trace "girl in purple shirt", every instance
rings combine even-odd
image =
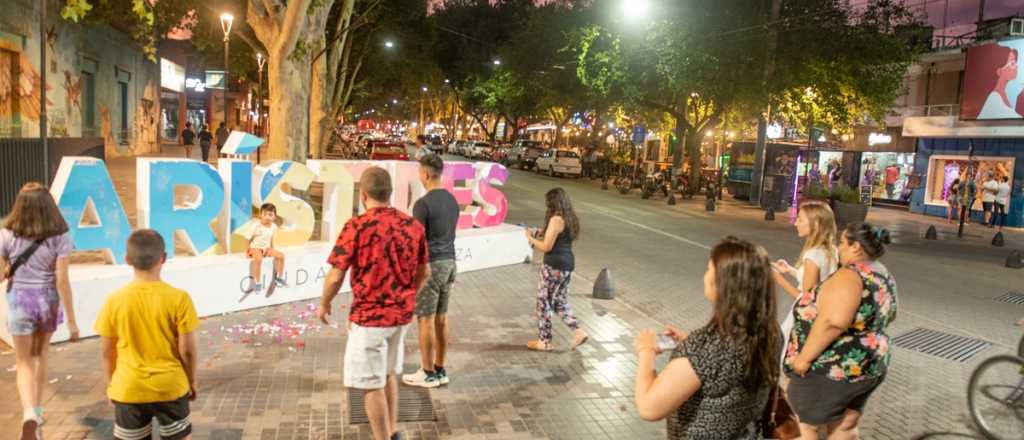
[[[0,229],[0,281],[6,281],[7,327],[12,336],[16,361],[18,391],[23,408],[22,438],[42,438],[40,426],[43,422],[41,398],[46,376],[47,356],[51,337],[63,320],[61,309],[62,302],[71,341],[77,340],[78,335],[68,274],[68,258],[72,248],[67,225],[48,190],[38,183],[27,183],[19,192],[12,210]],[[29,255],[19,267],[12,267],[24,255]],[[26,254],[38,241],[38,247],[30,254]]]

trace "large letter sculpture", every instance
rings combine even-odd
[[[69,227],[69,231],[76,250],[102,250],[108,262],[123,263],[125,255],[125,244],[131,231],[126,214],[103,161],[92,157],[66,157],[62,159],[50,191]]]
[[[472,163],[462,162],[451,162],[445,164],[442,176],[442,183],[447,190],[452,194],[460,206],[472,205],[473,200],[473,189],[471,188],[472,182],[476,175]],[[460,213],[457,225],[457,229],[468,229],[473,227],[473,218],[476,211],[477,207],[471,206]],[[456,182],[462,182],[462,186],[455,187]]]
[[[346,222],[353,216],[355,199],[354,198],[354,179],[347,169],[344,162],[332,161],[311,160],[306,164],[316,175],[316,181],[323,183],[323,205],[321,229],[321,240],[333,241],[338,237]]]
[[[315,220],[313,208],[303,200],[288,193],[285,189],[295,189],[301,191],[307,191],[314,178],[314,174],[310,169],[301,163],[289,161],[272,162],[268,167],[257,167],[260,203],[270,203],[275,205],[277,213],[284,221],[283,227],[279,228],[273,239],[275,247],[296,246],[305,244],[312,235]]]
[[[247,160],[229,159],[220,159],[218,165],[220,174],[225,186],[224,206],[219,222],[220,233],[224,236],[224,244],[229,253],[244,252],[247,247],[246,233],[252,226],[251,221],[253,204],[253,188],[252,183],[253,163]]]
[[[218,241],[211,224],[218,216],[223,206],[224,185],[215,169],[207,163],[182,159],[137,159],[137,193],[138,223],[140,228],[150,228],[159,232],[165,239],[168,259],[174,255],[174,237],[181,239],[188,251],[195,255],[210,255],[218,252]],[[181,186],[192,188],[185,196],[186,201],[180,206],[175,206],[175,188]]]
[[[502,185],[507,181],[509,174],[507,168],[499,164],[491,163],[475,163],[477,174],[477,184],[473,186],[473,200],[480,205],[480,209],[475,213],[473,220],[474,225],[481,228],[501,225],[506,217],[508,205],[507,199],[502,192],[492,187],[492,185]]]

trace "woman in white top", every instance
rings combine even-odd
[[[998,183],[994,201],[994,208],[992,216],[992,225],[995,226],[998,219],[998,228],[1001,231],[1006,221],[1006,213],[1008,209],[1009,197],[1011,190],[1009,182],[1009,176],[1002,176],[1002,180]]]
[[[795,267],[781,259],[773,264],[773,276],[782,289],[795,300],[806,294],[815,286],[826,279],[838,269],[838,255],[836,245],[836,226],[833,212],[827,204],[819,202],[807,202],[801,205],[795,225],[799,237],[805,238],[805,243]],[[793,324],[792,313],[789,313],[782,327],[782,334],[788,337]],[[797,281],[797,286],[793,285],[784,275],[789,275]]]

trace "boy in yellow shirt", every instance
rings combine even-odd
[[[135,280],[108,296],[94,326],[101,339],[104,367],[108,378],[107,395],[115,408],[114,437],[119,440],[149,439],[154,431],[151,422],[154,417],[159,421],[158,437],[167,440],[191,439],[190,404],[197,397],[195,375],[197,360],[195,332],[199,324],[194,306],[187,292],[175,288],[163,282],[160,276],[166,257],[163,238],[154,230],[137,230],[128,238],[126,260],[134,268]]]

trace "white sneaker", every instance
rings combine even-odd
[[[432,375],[428,375],[422,368],[411,374],[402,375],[402,382],[407,385],[428,388],[435,388],[441,385],[440,384],[436,376]]]

